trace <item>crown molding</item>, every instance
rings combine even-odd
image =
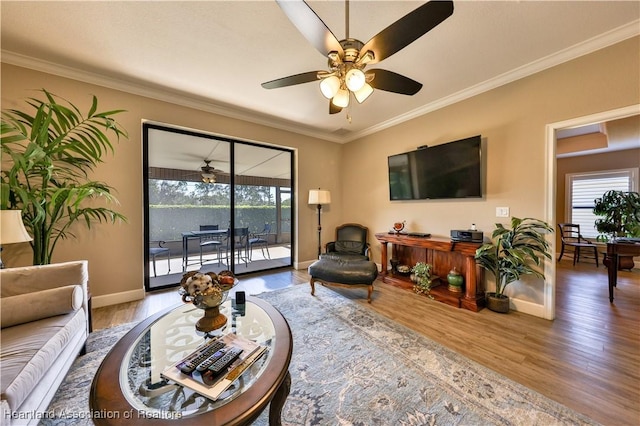
[[[144,84],[131,82],[97,73],[79,69],[6,50],[1,50],[1,62],[53,75],[124,92],[178,105],[252,123],[329,141],[338,143],[343,142],[341,138],[323,131],[306,128],[302,124],[289,122],[282,120],[253,111],[245,110],[231,105],[216,103],[209,99],[200,98],[191,94],[167,88],[159,88]]]
[[[640,20],[636,20],[630,23],[577,44],[558,52],[530,63],[478,84],[462,90],[449,96],[441,98],[409,112],[354,134],[350,134],[347,142],[372,134],[461,101],[494,89],[507,84],[545,70],[631,38],[640,35]]]
[[[244,110],[231,105],[221,104],[186,93],[127,81],[88,71],[30,57],[6,50],[1,51],[1,62],[129,93],[208,112],[227,117],[337,143],[346,143],[378,132],[504,85],[596,51],[633,37],[640,35],[640,19],[632,22],[510,71],[445,97],[361,131],[342,136],[333,133],[307,128],[302,124],[285,121],[253,111]]]

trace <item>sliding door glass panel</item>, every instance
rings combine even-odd
[[[185,272],[196,270],[207,272],[228,269],[227,250],[227,231],[231,216],[230,191],[231,186],[230,171],[230,142],[203,135],[166,128],[145,127],[148,152],[147,206],[149,290],[178,284]],[[169,252],[164,251],[159,248],[168,248]]]
[[[235,243],[234,269],[237,273],[252,272],[292,265],[291,257],[290,230],[287,237],[283,239],[281,220],[283,216],[290,218],[291,213],[290,202],[283,206],[279,194],[284,190],[290,193],[292,169],[292,151],[239,142],[234,143],[234,225],[236,234]]]

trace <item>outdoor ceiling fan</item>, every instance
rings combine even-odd
[[[214,174],[215,170],[210,164],[211,160],[204,160],[205,164],[206,165],[201,167],[202,174],[202,179],[204,183],[215,183],[216,181],[215,172]]]
[[[330,114],[338,113],[348,105],[352,93],[359,104],[363,102],[377,89],[407,95],[413,95],[421,89],[422,84],[405,76],[383,69],[372,69],[364,71],[366,66],[382,61],[404,48],[451,16],[453,12],[453,2],[432,0],[419,7],[387,27],[365,43],[349,37],[349,0],[345,1],[346,38],[339,41],[324,23],[304,0],[276,0],[281,9],[307,40],[321,53],[328,57],[328,71],[312,71],[281,78],[263,83],[262,88],[271,89],[306,83],[320,80],[320,88],[323,95],[330,100],[329,109]]]

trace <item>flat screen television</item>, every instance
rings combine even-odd
[[[475,136],[443,144],[394,155],[388,156],[390,200],[414,200],[437,199],[482,198],[482,160],[481,135]]]

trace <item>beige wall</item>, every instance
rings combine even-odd
[[[53,260],[89,259],[92,293],[100,296],[142,288],[142,186],[140,120],[148,119],[231,136],[296,148],[298,152],[299,238],[297,262],[312,260],[316,249],[316,209],[305,204],[308,188],[320,187],[331,190],[333,203],[323,210],[323,242],[332,236],[334,227],[343,222],[359,222],[369,227],[372,233],[386,231],[395,220],[406,220],[408,230],[429,232],[436,236],[448,237],[450,229],[467,228],[472,222],[489,235],[495,222],[504,220],[495,217],[495,207],[509,207],[513,216],[545,218],[546,178],[545,128],[548,124],[640,103],[639,37],[613,46],[439,110],[343,146],[112,90],[6,65],[2,66],[2,108],[14,107],[35,88],[43,87],[69,98],[82,107],[88,107],[90,93],[98,95],[103,109],[124,108],[129,111],[121,120],[131,134],[131,140],[120,142],[114,158],[110,158],[97,172],[97,177],[117,187],[123,213],[131,219],[127,225],[101,226],[90,232],[81,231],[79,241],[64,242]],[[386,156],[413,149],[423,144],[434,145],[481,133],[486,142],[487,177],[486,197],[480,200],[389,202]],[[514,285],[511,289],[514,297],[541,305],[543,283],[533,281],[530,285]],[[7,262],[9,266],[29,263],[29,257],[12,257],[7,248]],[[374,261],[380,262],[380,247],[371,235]],[[376,96],[398,96],[380,92]]]
[[[39,95],[33,89],[45,88],[51,92],[69,99],[83,111],[88,111],[93,93],[98,97],[100,110],[125,109],[118,119],[129,133],[129,140],[122,140],[115,146],[115,155],[107,157],[105,163],[100,165],[93,177],[106,182],[117,189],[116,195],[121,203],[119,209],[128,219],[128,223],[115,225],[107,224],[99,225],[89,231],[81,227],[76,228],[77,240],[62,241],[55,250],[53,261],[60,262],[75,259],[88,259],[92,294],[99,305],[139,297],[143,294],[143,214],[141,122],[148,120],[220,134],[246,140],[258,141],[293,148],[297,151],[296,190],[300,196],[298,202],[298,243],[294,261],[303,262],[315,258],[317,248],[317,219],[315,206],[307,205],[308,189],[320,187],[330,190],[336,199],[340,199],[341,189],[340,168],[342,145],[228,118],[168,103],[9,65],[2,63],[2,108],[25,108],[24,98]],[[31,248],[26,244],[6,246],[2,258],[8,267],[31,264]],[[323,219],[323,240],[328,241],[341,215],[340,204],[335,204],[326,209]],[[119,295],[108,299],[100,296]]]
[[[363,223],[376,232],[387,231],[394,221],[405,220],[410,231],[428,232],[435,236],[448,237],[450,229],[465,229],[474,223],[489,236],[496,222],[508,223],[505,219],[494,216],[496,207],[509,207],[512,216],[547,219],[552,225],[556,218],[546,218],[546,125],[640,103],[639,38],[634,38],[613,46],[420,117],[409,122],[347,144],[343,156],[349,160],[343,171],[345,182],[342,201],[344,219]],[[386,160],[388,155],[414,149],[421,145],[435,145],[481,133],[486,142],[487,177],[486,196],[483,200],[415,201],[389,201]],[[544,283],[539,280],[528,285],[513,284],[508,292],[516,298],[536,304],[543,304]],[[380,246],[374,243],[374,258],[380,260]]]

